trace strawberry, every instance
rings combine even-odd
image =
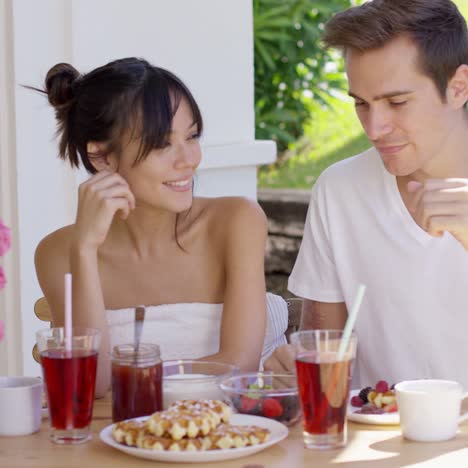
[[[395,402],[388,405],[384,406],[384,408],[383,408],[386,413],[397,412],[398,410],[397,403]]]
[[[283,408],[280,402],[272,398],[266,398],[262,403],[262,412],[265,417],[272,418],[276,418],[282,415],[283,413]]]
[[[257,399],[250,398],[246,396],[242,396],[241,399],[239,410],[242,413],[248,413],[255,409],[255,408],[259,402],[259,400]]]

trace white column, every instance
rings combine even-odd
[[[22,370],[21,321],[18,317],[20,308],[19,271],[18,215],[16,149],[14,101],[14,74],[11,66],[13,53],[12,20],[11,1],[2,1],[0,5],[0,107],[2,111],[0,115],[0,218],[12,229],[13,247],[1,261],[7,276],[7,287],[0,292],[0,319],[6,323],[6,334],[4,339],[0,344],[0,374],[20,374]]]

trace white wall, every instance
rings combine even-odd
[[[18,309],[14,315],[0,311],[0,318],[7,318],[7,328],[21,330],[15,338],[17,344],[21,339],[22,359],[16,365],[12,356],[13,348],[9,349],[8,367],[0,362],[0,372],[22,372],[35,375],[38,369],[31,356],[35,330],[43,326],[33,315],[33,302],[42,295],[36,280],[33,263],[34,248],[45,234],[74,220],[77,184],[85,175],[74,173],[56,158],[57,145],[54,139],[55,124],[52,110],[44,97],[23,88],[18,84],[41,85],[48,68],[60,61],[70,62],[82,73],[114,59],[129,56],[144,57],[156,65],[168,68],[182,78],[193,92],[200,105],[205,120],[205,132],[202,142],[205,156],[197,181],[197,193],[210,196],[235,194],[256,197],[256,165],[273,161],[276,155],[273,142],[254,142],[252,0],[3,0],[7,8],[0,9],[0,25],[10,24],[6,39],[0,48],[12,50],[0,64],[11,68],[11,75],[0,77],[0,89],[7,89],[11,103],[9,108],[14,128],[14,151],[1,150],[6,146],[0,144],[0,158],[8,158],[17,190],[0,184],[0,206],[18,206],[13,210],[17,217],[16,239],[18,276],[1,294],[17,298]],[[5,219],[12,224],[16,221]]]

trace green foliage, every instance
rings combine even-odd
[[[323,170],[331,164],[345,158],[358,154],[369,147],[370,143],[364,133],[355,113],[354,105],[351,99],[332,98],[328,109],[316,108],[313,121],[304,126],[304,137],[297,142],[291,145],[281,163],[261,167],[258,173],[258,183],[260,187],[309,189]]]
[[[371,144],[366,137],[356,116],[352,103],[345,99],[329,99],[330,107],[325,109],[317,105],[313,110],[313,119],[304,125],[304,135],[301,139],[290,145],[280,164],[261,167],[258,176],[259,187],[309,189],[324,169],[335,162],[359,153],[368,148]],[[453,0],[467,20],[468,18],[468,0]],[[362,3],[362,0],[357,0],[356,3]]]
[[[457,6],[461,13],[465,18],[466,20],[468,17],[468,0],[453,0],[454,2]]]
[[[347,8],[353,4],[353,0],[253,0],[254,12],[256,139],[272,139],[277,141],[279,151],[283,151],[303,134],[304,123],[310,118],[314,102],[327,107],[333,90],[343,90],[345,83],[342,60],[332,51],[324,51],[320,45],[320,36],[325,22],[333,13]]]

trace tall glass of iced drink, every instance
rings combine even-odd
[[[342,335],[342,330],[309,330],[297,332],[291,335],[291,342],[294,346],[295,352],[295,360],[299,392],[303,413],[303,427],[304,443],[307,448],[327,449],[345,446],[347,439],[346,416],[352,370],[352,365],[356,352],[357,339],[353,332],[346,347],[339,351]]]
[[[71,333],[70,342],[66,343],[64,328],[54,328],[38,331],[36,335],[38,347],[47,397],[50,420],[50,438],[52,442],[63,444],[73,444],[85,442],[91,438],[90,428],[94,399],[98,352],[100,343],[100,331],[96,329],[74,327]]]

